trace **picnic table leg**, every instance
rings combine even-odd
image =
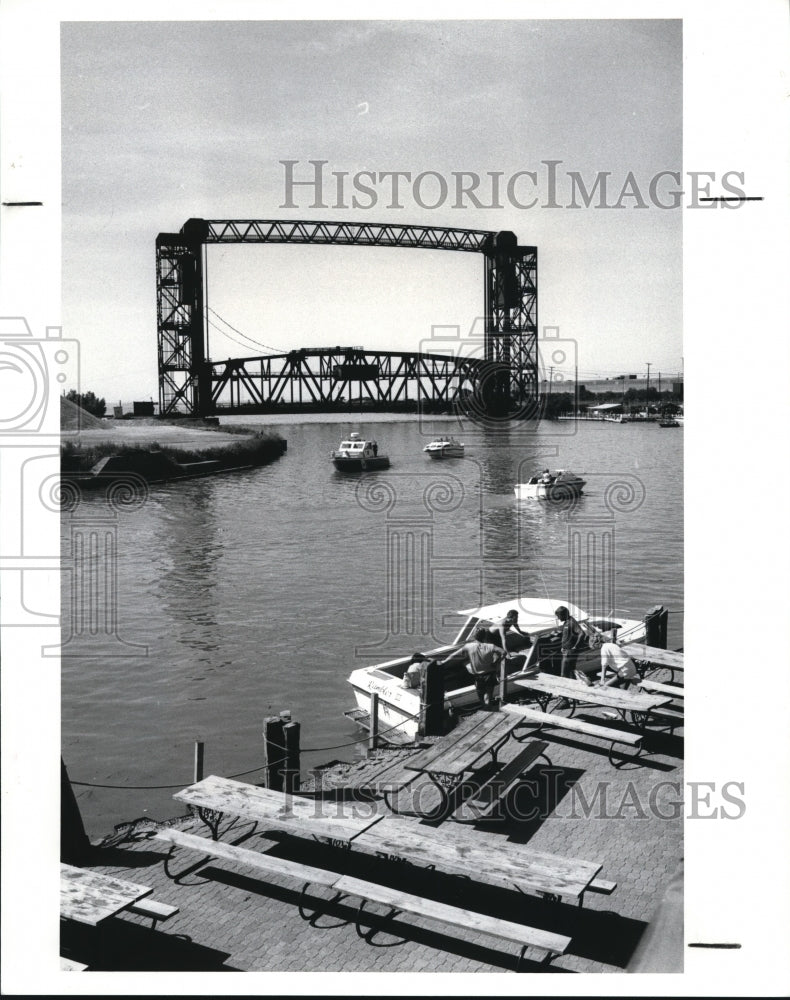
[[[448,810],[451,792],[459,786],[459,782],[457,776],[438,772],[426,772],[433,783],[440,791],[441,799],[438,807],[429,813],[415,813],[425,819],[438,819],[444,817]]]
[[[209,828],[213,840],[218,841],[218,829],[224,815],[222,812],[202,807],[198,807],[197,812],[200,819]]]
[[[626,755],[622,750],[619,754],[619,763],[615,756],[615,747],[618,742],[613,740],[610,744],[608,756],[609,761],[612,766],[618,769],[622,768],[628,763],[633,763],[638,766],[638,760],[643,750],[641,745],[636,748],[636,752],[630,755]]]

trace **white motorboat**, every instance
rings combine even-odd
[[[508,692],[515,693],[511,682],[534,676],[536,671],[558,672],[561,655],[559,648],[560,634],[554,612],[558,606],[565,605],[575,619],[610,638],[631,641],[644,641],[646,627],[643,621],[619,617],[591,618],[582,610],[562,598],[548,599],[527,596],[456,613],[465,620],[453,642],[424,652],[425,658],[442,660],[471,639],[478,627],[489,627],[513,609],[518,611],[518,627],[529,636],[532,645],[527,648],[527,640],[513,631],[507,634],[508,652],[526,651],[527,661],[507,672],[506,683]],[[378,693],[379,731],[386,740],[386,729],[394,730],[400,738],[414,739],[418,734],[420,711],[419,669],[412,654],[354,670],[347,679],[354,690],[357,706],[357,718],[369,717],[372,693]],[[444,716],[475,708],[479,702],[473,678],[460,658],[444,666]]]
[[[356,432],[352,432],[347,439],[342,440],[338,448],[332,452],[331,456],[335,467],[338,471],[351,472],[366,471],[389,468],[390,463],[388,456],[379,453],[377,442],[373,440],[365,440]]]
[[[558,502],[580,495],[583,491],[586,481],[571,471],[565,470],[557,470],[553,473],[546,469],[543,473],[534,475],[525,483],[517,484],[514,489],[516,497],[520,499],[531,498],[546,499]]]
[[[433,459],[464,457],[465,448],[464,443],[459,441],[451,436],[441,436],[436,438],[423,448],[423,450]]]

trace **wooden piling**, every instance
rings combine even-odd
[[[420,675],[420,703],[419,734],[425,736],[442,735],[444,723],[444,673],[437,660],[428,660],[422,664]]]
[[[193,784],[202,780],[204,776],[204,743],[201,741],[195,741],[194,746],[194,756],[193,779]]]
[[[287,722],[283,728],[285,753],[284,778],[285,791],[291,793],[298,792],[300,785],[300,724],[296,722]]]
[[[370,722],[368,748],[370,752],[378,749],[379,724],[379,696],[378,692],[372,692],[370,703]]]
[[[500,705],[504,705],[506,698],[506,678],[507,674],[506,667],[507,661],[505,657],[503,657],[500,662],[499,675],[499,701]]]
[[[668,611],[661,605],[657,605],[648,612],[643,619],[646,627],[646,634],[645,641],[646,645],[663,649],[667,649],[667,629]]]
[[[77,866],[84,862],[90,850],[90,843],[84,828],[82,817],[70,782],[65,764],[61,757],[61,822],[60,845],[60,861]]]
[[[283,774],[285,762],[285,747],[282,720],[278,715],[264,718],[263,732],[264,744],[264,783],[267,788],[278,791],[283,791]]]

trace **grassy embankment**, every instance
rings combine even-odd
[[[85,443],[65,442],[61,448],[61,473],[75,475],[87,475],[104,458],[121,459],[124,467],[143,475],[149,472],[157,479],[170,470],[173,475],[178,475],[182,465],[197,462],[210,461],[218,463],[218,468],[225,469],[264,465],[278,458],[283,454],[285,443],[281,437],[266,433],[250,434],[249,430],[233,430],[241,436],[238,443],[214,447],[186,448],[162,446],[156,441],[133,444],[120,444],[110,440]],[[117,471],[120,463],[116,461],[113,468]]]

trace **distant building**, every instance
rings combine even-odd
[[[597,395],[608,393],[623,393],[629,390],[644,391],[647,387],[647,379],[645,375],[626,374],[605,379],[586,379],[579,382],[579,389]],[[659,383],[658,375],[651,374],[650,388],[658,391],[660,386],[661,394],[671,392],[675,398],[683,400],[683,379],[675,374],[662,376]],[[559,378],[555,376],[551,384],[551,392],[576,393],[576,384],[573,379]],[[543,380],[540,384],[540,392],[545,395],[549,390],[549,380]]]

